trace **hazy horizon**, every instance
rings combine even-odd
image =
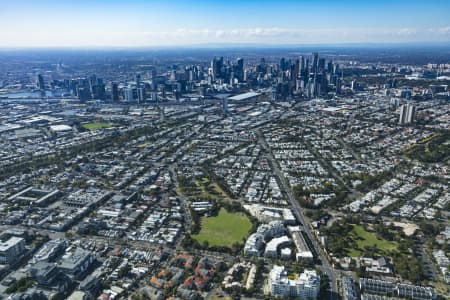
[[[253,43],[196,43],[190,44],[168,45],[136,46],[116,46],[112,45],[108,46],[56,46],[0,46],[0,51],[8,51],[12,50],[25,51],[55,50],[68,51],[86,50],[99,51],[122,51],[134,50],[138,51],[153,50],[172,50],[183,49],[190,50],[229,49],[281,49],[295,49],[300,47],[306,50],[311,49],[338,49],[342,48],[355,49],[359,48],[364,49],[389,49],[398,49],[405,48],[410,49],[420,47],[424,49],[433,49],[450,48],[450,41],[446,42],[434,42],[418,41],[414,42],[369,43],[314,43],[306,44],[294,43],[290,44],[284,43],[275,44]]]
[[[157,47],[192,46],[211,43],[216,44],[262,44],[266,45],[353,44],[431,43],[450,43],[450,22],[448,17],[450,10],[450,2],[437,0],[425,1],[416,0],[380,1],[372,2],[348,0],[338,2],[329,0],[309,1],[294,1],[290,0],[206,1],[194,0],[154,1],[132,0],[126,2],[115,0],[107,0],[92,1],[82,0],[75,2],[48,0],[38,1],[24,0],[12,1],[0,0],[0,25],[5,29],[0,34],[0,48],[134,48]]]

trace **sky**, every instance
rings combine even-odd
[[[444,0],[253,0],[230,0],[226,1],[208,0],[38,0],[0,0],[0,48],[67,47],[122,47],[182,46],[216,44],[250,44],[273,45],[329,44],[366,43],[450,43],[450,0]]]

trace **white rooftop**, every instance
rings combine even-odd
[[[72,129],[73,128],[67,125],[52,125],[51,127],[50,125],[50,130],[57,132],[66,131],[71,131]]]
[[[260,93],[252,92],[248,92],[246,93],[245,93],[233,96],[227,99],[231,100],[238,101],[246,100],[251,98],[256,97],[260,95]]]
[[[11,237],[11,238],[4,242],[0,242],[0,252],[6,251],[10,248],[17,244],[23,240],[25,239],[18,237]]]

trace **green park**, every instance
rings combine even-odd
[[[248,236],[253,224],[246,215],[242,213],[231,213],[222,207],[217,216],[211,217],[201,217],[201,229],[199,233],[192,236],[193,239],[197,241],[202,245],[207,242],[209,246],[230,247],[234,244],[243,242],[244,238]]]
[[[82,125],[83,128],[89,130],[89,131],[93,131],[101,129],[110,128],[114,126],[112,123],[100,122],[95,122],[91,123],[87,123]]]

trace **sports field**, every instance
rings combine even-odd
[[[201,229],[199,233],[191,237],[196,240],[202,245],[206,240],[209,246],[231,247],[235,243],[242,243],[243,239],[247,237],[252,227],[252,224],[248,218],[243,213],[229,213],[223,208],[221,208],[218,215],[214,217],[203,217],[201,220]]]
[[[82,127],[88,130],[92,131],[100,129],[109,128],[113,126],[114,125],[110,123],[98,122],[93,122],[95,123],[91,123],[83,124]]]

